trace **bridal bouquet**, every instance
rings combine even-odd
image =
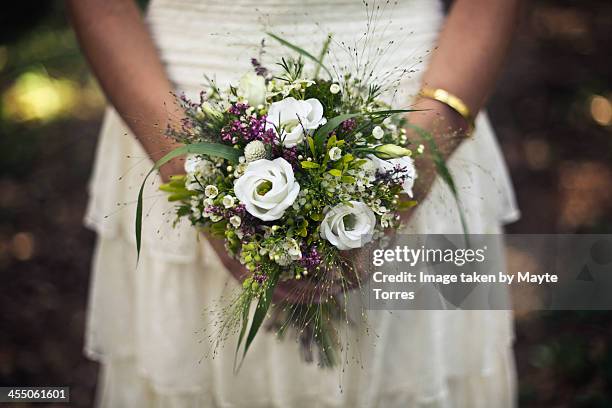
[[[338,335],[334,323],[342,320],[342,292],[359,285],[359,275],[345,251],[357,249],[382,237],[386,230],[399,227],[399,211],[414,205],[412,187],[417,175],[412,156],[423,152],[423,144],[412,148],[405,129],[404,110],[394,110],[380,100],[382,86],[346,72],[335,80],[320,59],[275,36],[278,40],[300,54],[299,58],[281,58],[274,72],[262,66],[258,60],[252,59],[253,71],[245,74],[236,85],[222,90],[212,81],[196,103],[182,96],[179,102],[186,115],[181,128],[169,129],[168,134],[185,144],[157,162],[152,172],[176,156],[187,155],[184,175],[177,175],[161,187],[176,204],[176,216],[188,219],[194,227],[224,239],[226,250],[243,264],[248,272],[239,293],[218,315],[216,339],[220,342],[231,334],[238,334],[237,353],[245,354],[262,323],[268,318],[271,304],[275,302],[272,323],[282,335],[290,328],[296,328],[306,359],[312,359],[314,347],[321,365],[332,365],[337,361]],[[290,301],[272,300],[276,288],[289,283],[293,291]],[[136,228],[137,244],[140,251],[143,183],[138,202]],[[314,62],[315,69],[309,73],[305,70],[304,57]],[[324,80],[318,76],[322,69],[329,75]]]

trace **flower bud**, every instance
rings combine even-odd
[[[376,146],[374,154],[378,157],[382,159],[387,159],[398,158],[406,156],[412,156],[412,151],[403,147],[397,145],[391,144],[386,144],[384,145]]]

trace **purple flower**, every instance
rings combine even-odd
[[[265,78],[268,76],[268,72],[267,68],[263,67],[259,61],[255,58],[251,58],[251,63],[257,75],[261,76]]]
[[[301,266],[307,269],[314,269],[322,263],[322,259],[316,248],[314,246],[309,249],[302,250],[302,257],[299,262],[300,262]]]
[[[253,280],[257,282],[257,283],[261,285],[262,283],[266,281],[267,277],[265,274],[257,273],[253,275]]]
[[[246,112],[248,105],[242,103],[238,103],[231,106],[227,112],[238,117],[233,120],[221,130],[221,136],[222,140],[233,143],[247,143],[254,140],[259,140],[265,143],[272,143],[276,136],[272,128],[267,124],[265,115],[259,117],[255,114],[247,115]]]
[[[356,125],[356,120],[352,118],[350,119],[348,119],[342,122],[341,127],[342,131],[345,133],[349,133],[353,131],[355,129]]]

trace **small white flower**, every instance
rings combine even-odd
[[[258,140],[255,140],[248,143],[245,147],[244,152],[245,158],[247,163],[250,162],[266,158],[267,154],[264,143]]]
[[[284,158],[278,158],[272,161],[264,159],[251,162],[242,176],[234,182],[234,191],[237,198],[243,203],[250,214],[264,221],[276,220],[282,217],[286,209],[294,203],[300,191],[300,185],[295,180],[293,170],[290,164]]]
[[[412,188],[417,177],[417,174],[414,162],[410,157],[406,156],[398,158],[394,158],[385,160],[379,158],[373,155],[368,155],[369,159],[372,160],[376,167],[383,172],[387,172],[400,169],[401,170],[395,174],[399,177],[403,177],[404,181],[402,186],[405,193],[412,197],[413,195]]]
[[[321,237],[328,240],[332,244],[341,250],[345,250],[359,248],[372,240],[372,236],[376,223],[376,218],[373,211],[363,202],[355,201],[350,201],[350,204],[341,204],[328,211],[321,224]]]
[[[316,129],[328,121],[323,116],[323,105],[316,99],[298,100],[292,97],[288,97],[280,101],[272,103],[268,111],[267,117],[267,121],[275,132],[280,132],[279,137],[282,140],[285,147],[293,147],[300,143],[304,140],[304,133]]]
[[[209,198],[215,198],[218,194],[219,192],[217,187],[213,185],[207,185],[205,188],[205,195]]]
[[[225,195],[223,198],[222,202],[225,208],[229,208],[233,207],[235,203],[235,199],[234,197],[229,195]]]
[[[191,210],[191,212],[194,218],[197,219],[201,218],[202,217],[202,213],[199,208],[195,207],[192,207]]]
[[[418,145],[417,150],[418,154],[423,154],[424,150],[425,150],[425,146],[423,144],[419,144],[419,147]]]
[[[184,164],[184,168],[187,175],[185,185],[187,190],[193,191],[201,189],[200,182],[197,181],[212,175],[215,169],[214,163],[209,160],[201,158],[201,156],[192,154],[187,156]]]
[[[229,221],[231,225],[237,228],[241,225],[241,221],[242,221],[240,217],[236,215],[230,217]]]
[[[205,198],[202,202],[205,207],[210,207],[214,205],[214,203],[213,198]]]
[[[332,94],[337,94],[341,91],[341,87],[338,84],[334,83],[330,86],[330,88],[329,89]]]
[[[342,152],[340,148],[336,147],[332,147],[329,151],[328,153],[330,158],[332,161],[336,161],[340,159],[342,155]]]
[[[218,214],[212,214],[210,216],[210,220],[213,222],[217,222],[222,220],[220,219],[224,218],[220,215]]]
[[[291,238],[286,241],[285,245],[287,249],[287,253],[290,255],[293,260],[301,259],[302,255],[298,242],[295,239]]]
[[[239,163],[233,173],[234,177],[237,178],[238,178],[243,175],[247,167],[247,164],[245,163]]]
[[[274,247],[271,252],[272,258],[278,264],[282,266],[286,266],[290,264],[294,261],[298,260],[302,258],[302,254],[297,241],[293,238],[289,238],[281,244]]]
[[[381,225],[383,228],[387,228],[391,226],[393,221],[395,217],[393,213],[386,213],[381,216],[381,222],[380,220]]]
[[[383,138],[384,134],[384,130],[379,126],[376,126],[372,131],[372,135],[375,139],[379,140]]]

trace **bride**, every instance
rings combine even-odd
[[[504,163],[485,114],[474,115],[482,108],[493,87],[513,32],[519,1],[456,0],[446,18],[439,0],[404,0],[369,4],[356,0],[231,0],[151,0],[144,22],[134,1],[128,0],[70,0],[67,5],[84,52],[111,104],[104,119],[90,189],[91,198],[85,222],[99,234],[94,257],[85,351],[87,355],[101,363],[97,404],[102,407],[491,407],[515,406],[515,376],[512,349],[513,331],[510,311],[368,311],[369,334],[357,335],[348,358],[337,371],[301,362],[296,342],[276,340],[271,333],[259,333],[239,374],[232,373],[233,349],[231,343],[212,358],[205,332],[212,319],[207,313],[222,292],[238,284],[231,275],[240,273],[240,266],[226,256],[219,242],[198,238],[188,225],[171,226],[172,206],[151,186],[145,203],[144,246],[137,269],[134,237],[134,202],[145,171],[176,144],[162,134],[166,126],[181,120],[171,92],[183,92],[192,97],[204,86],[203,74],[214,75],[219,85],[226,85],[248,70],[249,57],[257,57],[259,43],[268,29],[307,49],[316,50],[330,31],[338,43],[351,44],[374,22],[384,29],[377,38],[381,41],[397,40],[398,46],[387,57],[388,68],[423,57],[412,76],[401,83],[401,90],[414,98],[408,102],[424,111],[411,113],[408,120],[436,134],[457,183],[471,233],[502,233],[503,224],[517,219],[518,213]],[[421,163],[415,193],[422,201],[407,221],[407,233],[461,233],[461,226],[448,189],[436,178],[432,164]],[[163,167],[158,182],[182,171],[183,164],[178,159]],[[285,50],[267,43],[263,59],[272,61]],[[338,53],[338,64],[349,63]]]

